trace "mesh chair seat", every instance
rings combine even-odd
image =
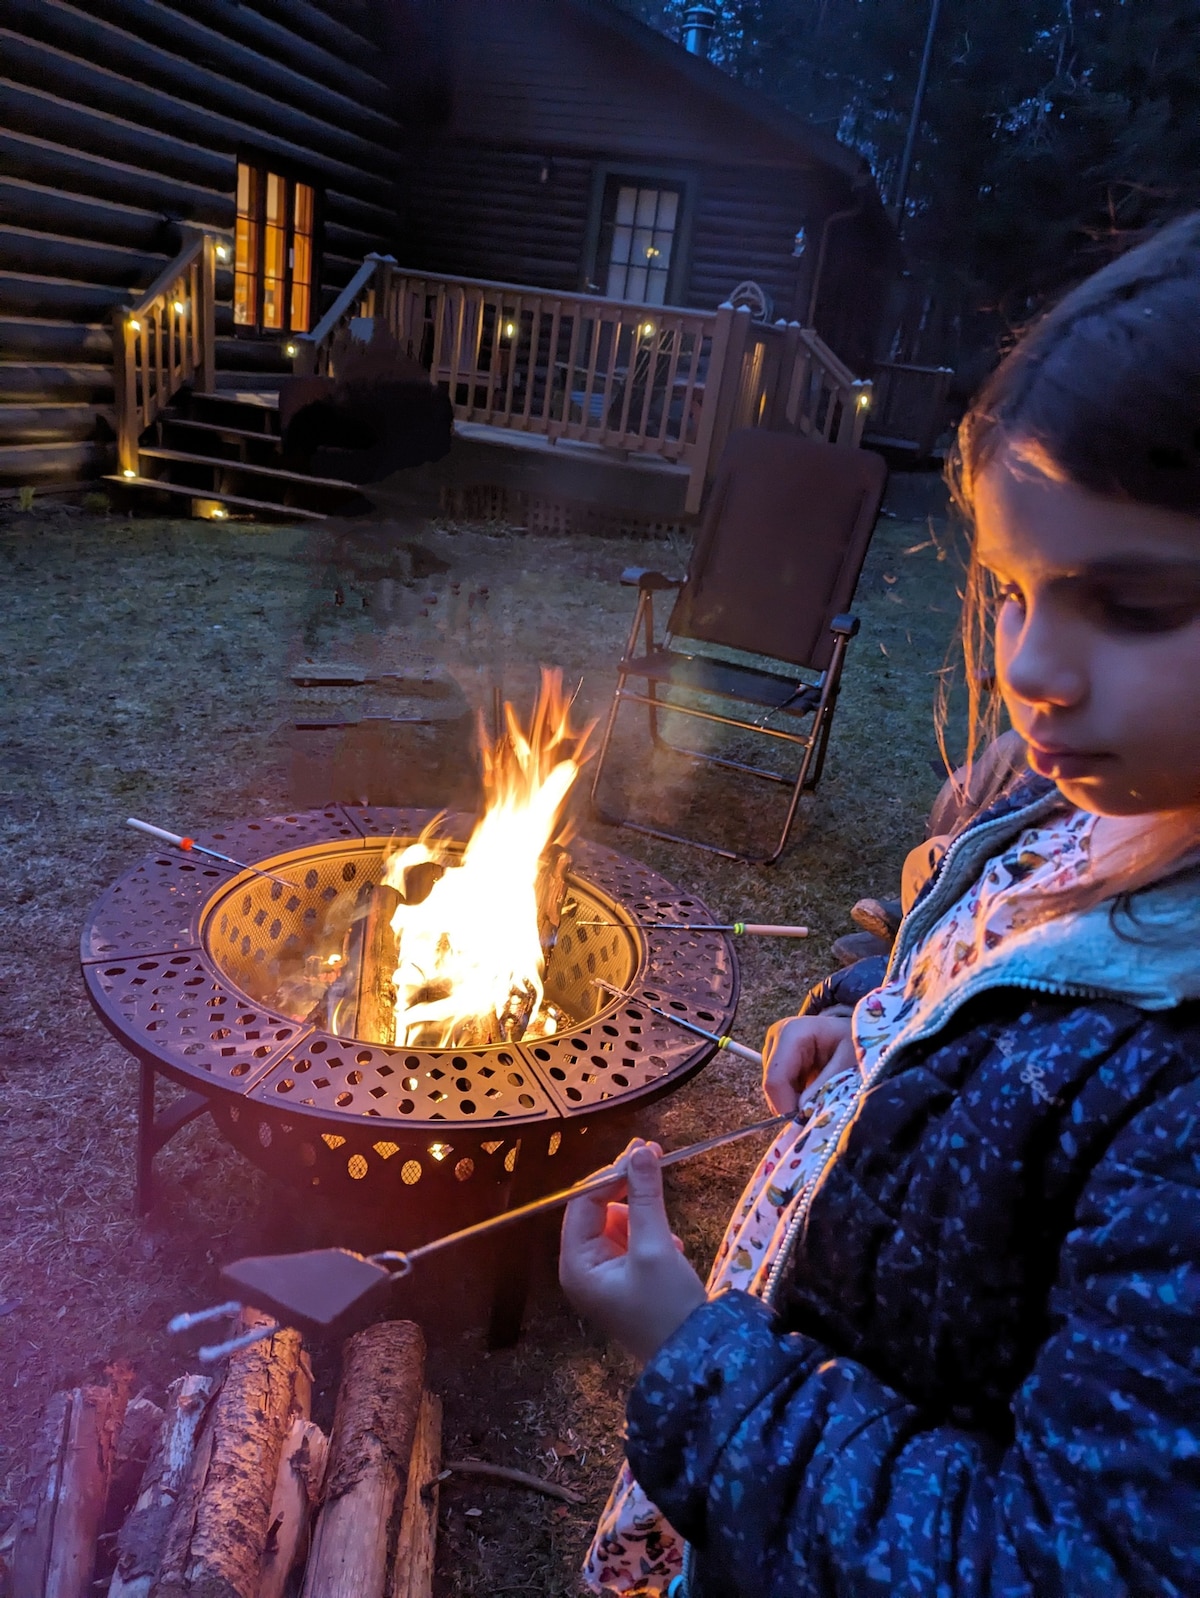
[[[761,706],[773,711],[798,716],[805,716],[815,711],[821,701],[821,686],[802,679],[671,648],[657,651],[621,661],[621,670],[628,675],[692,692]]]

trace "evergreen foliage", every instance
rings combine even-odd
[[[905,216],[905,240],[912,273],[925,291],[919,316],[932,325],[924,341],[926,356],[955,360],[1027,319],[1047,297],[1100,264],[1112,252],[1173,215],[1200,205],[1200,0],[943,0]],[[894,191],[929,14],[928,0],[713,0],[720,17],[712,54],[717,64],[811,122],[827,127],[867,156],[886,200]],[[626,9],[679,38],[687,0],[621,0]]]

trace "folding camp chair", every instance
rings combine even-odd
[[[867,451],[753,429],[732,435],[721,460],[685,580],[632,568],[620,580],[640,592],[594,772],[591,796],[602,819],[678,842],[692,843],[733,859],[768,864],[779,858],[788,840],[802,792],[814,789],[821,775],[848,641],[860,630],[857,618],[847,613],[875,525],[887,475],[882,458]],[[603,812],[597,800],[618,711],[624,701],[647,706],[652,741],[697,760],[791,786],[790,802],[777,846],[766,856],[754,856]],[[796,777],[669,743],[660,734],[659,719],[665,710],[799,745],[803,752]],[[653,606],[655,592],[679,589],[662,644],[655,641]],[[629,686],[629,678],[645,680],[644,692]]]

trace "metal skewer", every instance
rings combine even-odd
[[[679,930],[731,933],[736,936],[772,936],[796,938],[803,938],[809,935],[808,926],[747,923],[741,921],[727,924],[693,923],[632,923],[637,929],[646,931]],[[614,921],[588,920],[575,922],[576,926],[599,926],[612,927],[627,926],[631,923]]]
[[[295,888],[296,884],[276,875],[235,859],[198,843],[191,837],[178,835],[138,819],[130,817],[125,821],[128,826],[173,845],[185,852],[195,852],[238,869],[249,871],[256,875],[279,883],[288,888]]]
[[[561,1207],[581,1196],[612,1187],[627,1177],[622,1160],[572,1186],[471,1225],[407,1251],[389,1250],[366,1256],[355,1256],[364,1267],[368,1262],[390,1270],[376,1274],[380,1281],[388,1275],[398,1279],[408,1275],[417,1261],[436,1252],[520,1222],[532,1216]],[[798,1109],[704,1139],[664,1154],[659,1159],[660,1168],[669,1166],[756,1134],[778,1130],[805,1112]],[[200,1363],[210,1364],[281,1331],[283,1322],[275,1321],[248,1330],[221,1343],[198,1349]],[[168,1323],[168,1332],[182,1332],[213,1320],[238,1314],[243,1307],[241,1301],[231,1301],[196,1312],[181,1314]],[[361,1297],[377,1284],[371,1283],[362,1290]]]
[[[581,1196],[610,1187],[625,1179],[624,1160],[570,1187],[469,1226],[408,1251],[385,1251],[369,1256],[374,1261],[395,1266],[394,1275],[408,1275],[417,1260],[452,1245],[489,1233],[532,1216],[563,1206]],[[795,1118],[795,1112],[787,1112],[674,1150],[659,1157],[659,1167],[667,1167],[754,1134],[778,1129]]]
[[[635,993],[619,988],[600,979],[593,979],[594,985],[614,996],[632,1002],[692,1033],[715,1043],[717,1047],[761,1066],[764,1058],[761,1053],[737,1042],[727,1035],[719,1035],[688,1020],[656,1006]]]

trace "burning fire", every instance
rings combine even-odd
[[[419,841],[390,858],[383,882],[402,896],[390,922],[397,939],[394,1042],[411,1046],[465,1046],[551,1034],[563,1020],[544,999],[544,972],[565,890],[566,856],[558,830],[565,800],[580,770],[586,733],[573,733],[558,673],[545,671],[529,730],[523,729],[510,704],[505,706],[506,734],[491,748],[484,742],[485,811],[461,856],[439,848],[427,832]],[[432,874],[437,878],[423,898],[420,889]]]

